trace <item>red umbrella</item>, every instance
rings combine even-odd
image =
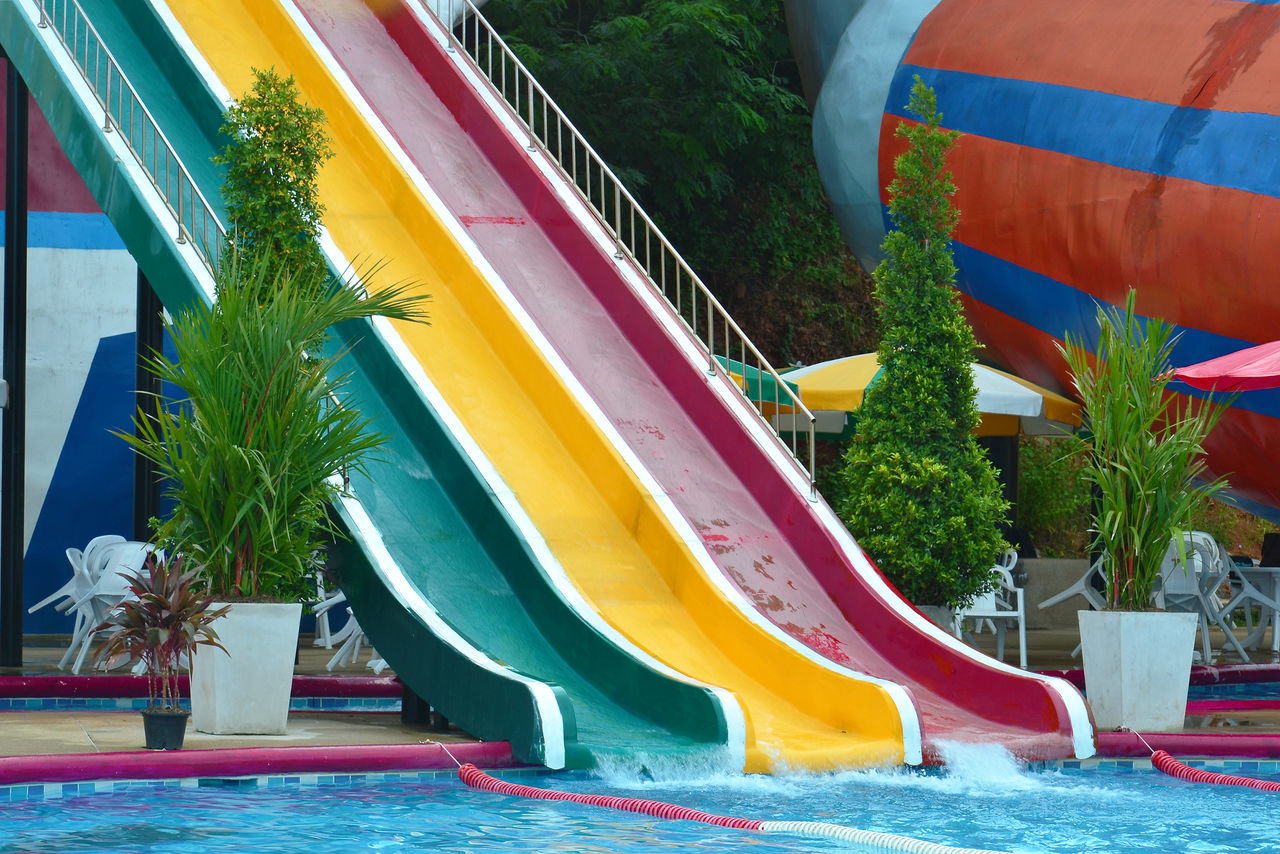
[[[1199,389],[1224,392],[1243,391],[1280,387],[1280,340],[1267,343],[1233,352],[1216,358],[1174,370],[1173,377]]]

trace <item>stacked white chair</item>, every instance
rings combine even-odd
[[[1009,621],[1017,624],[1019,638],[1020,668],[1027,669],[1027,653],[1024,590],[1014,584],[1012,571],[1018,560],[1016,551],[1010,549],[1005,551],[1000,560],[992,569],[995,585],[993,589],[977,597],[966,607],[955,613],[955,634],[961,638],[967,633],[964,628],[965,621],[970,620],[974,622],[972,634],[979,633],[984,625],[988,627],[997,635],[997,658],[1003,660],[1006,634]]]
[[[329,635],[326,627],[325,633],[330,640],[326,648],[331,648],[333,644],[338,644],[338,650],[326,665],[326,669],[332,672],[335,668],[357,663],[361,647],[367,643],[367,639],[350,607],[346,608],[347,620],[339,630]],[[345,594],[340,591],[312,608],[317,617],[317,626],[322,618],[327,621],[328,613],[336,606],[346,602]],[[379,675],[387,665],[385,660],[378,656],[377,651],[370,646],[370,657],[367,666]]]
[[[1280,610],[1280,603],[1260,590],[1248,577],[1249,567],[1239,567],[1221,544],[1217,544],[1217,558],[1224,570],[1223,574],[1230,582],[1230,596],[1228,601],[1221,609],[1222,625],[1228,632],[1235,612],[1240,611],[1244,619],[1247,635],[1244,646],[1256,649],[1264,637],[1267,625]],[[1274,635],[1280,628],[1273,625],[1273,652],[1280,650],[1280,644]],[[1253,624],[1253,612],[1255,608],[1259,609],[1261,618],[1256,630]]]
[[[1243,661],[1249,660],[1243,648],[1224,622],[1224,613],[1216,597],[1216,591],[1220,584],[1227,579],[1228,569],[1220,564],[1217,544],[1211,536],[1203,531],[1184,532],[1181,550],[1176,538],[1171,539],[1161,565],[1160,582],[1154,596],[1154,605],[1164,610],[1196,613],[1201,641],[1200,660],[1206,665],[1213,661],[1213,653],[1210,632],[1211,624],[1223,628],[1226,639]]]
[[[79,674],[96,635],[95,630],[118,603],[130,595],[127,581],[120,573],[141,569],[153,548],[150,544],[127,541],[120,535],[107,535],[94,538],[83,550],[69,548],[66,553],[73,572],[73,579],[55,594],[32,608],[41,607],[59,596],[66,596],[55,608],[71,615],[75,619],[71,640],[58,665],[59,670],[67,668],[70,661],[72,673]]]
[[[59,669],[65,669],[68,663],[84,645],[99,621],[94,623],[92,611],[82,605],[91,595],[111,549],[125,541],[124,537],[117,535],[104,535],[93,539],[82,549],[71,547],[65,551],[72,573],[71,578],[60,588],[28,609],[28,613],[32,613],[56,601],[55,610],[71,614],[74,619],[71,641],[58,664]]]

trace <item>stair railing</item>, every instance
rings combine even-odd
[[[668,302],[703,347],[707,373],[726,372],[773,430],[775,435],[799,463],[798,437],[807,437],[807,469],[812,497],[815,493],[814,415],[751,341],[607,165],[470,0],[432,0],[426,6],[449,34],[448,51],[461,50],[509,107],[528,134],[527,148],[546,152],[596,214],[614,240],[616,258],[629,257],[644,272],[652,288]]]
[[[76,0],[38,0],[40,14],[39,29],[50,29],[56,34],[98,102],[102,112],[103,133],[117,133],[133,154],[177,222],[175,240],[181,244],[189,241],[210,272],[216,269],[223,242],[223,230],[209,203],[193,182],[186,168]]]

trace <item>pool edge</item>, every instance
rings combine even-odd
[[[147,780],[163,778],[240,777],[287,774],[345,774],[456,768],[462,762],[488,768],[519,767],[508,742],[464,742],[446,745],[439,742],[425,742],[416,744],[297,746],[199,749],[170,751],[129,751],[0,757],[0,787],[36,783],[51,784],[105,780]]]

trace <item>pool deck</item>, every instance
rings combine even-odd
[[[515,764],[507,743],[484,743],[453,726],[442,731],[424,722],[404,722],[398,710],[361,709],[340,711],[291,709],[285,734],[269,736],[209,735],[188,727],[183,751],[145,751],[141,722],[136,710],[105,708],[99,698],[111,696],[121,677],[84,671],[78,679],[56,668],[67,642],[64,637],[28,637],[21,668],[0,668],[0,681],[19,688],[9,693],[30,697],[78,696],[84,707],[68,708],[66,699],[46,709],[6,709],[0,712],[0,785],[35,779],[135,778],[165,776],[233,776],[304,771],[415,770],[456,767],[455,756],[483,767],[503,767]],[[367,668],[368,648],[361,653],[359,665],[327,671],[325,665],[336,651],[317,648],[306,635],[300,641],[295,674],[295,696],[300,682],[310,695],[348,694],[399,697],[393,673],[385,670],[380,679]]]
[[[188,728],[184,750],[167,752],[142,750],[142,728],[138,713],[88,701],[85,708],[67,708],[65,701],[52,708],[13,708],[0,711],[0,785],[25,779],[84,779],[97,768],[104,777],[184,776],[276,773],[321,768],[335,771],[455,768],[457,760],[492,768],[516,764],[506,743],[483,743],[453,726],[443,731],[422,723],[402,720],[399,711],[376,708],[337,711],[292,709],[286,734],[274,736],[212,736]],[[1153,745],[1177,754],[1280,758],[1280,701],[1192,700],[1183,732],[1146,737]],[[65,695],[71,682],[74,692],[83,697],[86,683],[100,696],[112,696],[113,677],[97,674],[73,681],[56,667],[67,640],[57,636],[29,637],[22,668],[0,668],[0,681],[12,686],[21,682],[30,686],[10,693],[33,697]],[[330,672],[324,668],[334,651],[317,648],[306,635],[300,639],[294,694],[326,695],[333,686],[347,686],[354,693],[397,697],[395,675],[386,670],[378,680],[366,666],[368,651],[361,655],[360,663]],[[1079,639],[1073,630],[1030,630],[1028,636],[1030,669],[1063,674],[1078,680],[1079,661],[1069,655]],[[1261,677],[1266,681],[1280,681],[1280,666],[1267,657],[1257,668],[1244,665],[1197,669],[1192,681]],[[1145,758],[1151,751],[1132,733],[1099,733],[1100,756]],[[977,636],[978,647],[994,653],[994,638],[990,634]],[[1016,637],[1009,638],[1005,659],[1017,665]]]

